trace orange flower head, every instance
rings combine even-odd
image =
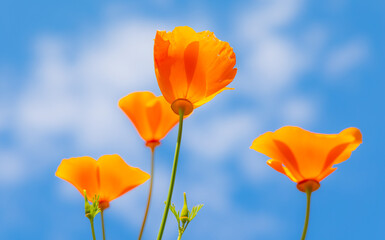
[[[147,181],[150,177],[150,175],[137,168],[127,165],[119,155],[113,154],[115,155],[105,155],[96,160],[88,156],[82,157],[78,157],[67,159],[63,159],[56,172],[55,175],[60,178],[67,181],[76,187],[79,192],[84,196],[83,190],[86,190],[88,196],[91,200],[95,195],[99,195],[99,200],[100,208],[104,209],[109,206],[109,202],[117,198],[136,187]]]
[[[211,32],[205,31],[197,33],[190,27],[185,26],[181,27],[177,27],[171,32],[161,31],[157,31],[155,38],[154,51],[155,72],[160,89],[166,100],[171,104],[174,111],[179,115],[179,108],[185,109],[185,115],[191,113],[193,109],[200,106],[214,98],[217,94],[227,89],[226,86],[231,83],[235,76],[237,71],[234,67],[236,63],[236,59],[233,50],[228,43],[220,40]]]
[[[170,108],[169,103],[165,100],[163,96],[156,97],[152,92],[134,92],[119,100],[119,106],[132,122],[141,137],[146,141],[146,145],[150,147],[158,145],[160,140],[164,138],[171,129],[178,123],[179,119]]]
[[[322,134],[310,132],[298,127],[288,126],[279,129],[274,132],[268,132],[260,136],[254,140],[250,148],[271,157],[266,163],[275,170],[284,174],[297,184],[298,189],[304,192],[310,187],[312,192],[319,188],[319,182],[337,169],[332,166],[348,159],[353,151],[362,143],[362,136],[360,130],[356,128],[348,128],[342,131],[338,134]]]

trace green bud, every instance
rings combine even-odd
[[[86,193],[86,190],[85,189],[83,190],[85,202],[85,216],[91,220],[93,220],[89,217],[91,217],[91,214],[92,208],[89,202],[88,201]]]
[[[86,190],[83,190],[84,194],[85,204],[85,216],[91,220],[92,222],[95,217],[100,211],[99,205],[98,201],[99,197],[94,196],[92,204],[89,203],[86,193]]]
[[[186,224],[184,223],[189,220],[188,219],[189,212],[187,204],[186,194],[184,191],[184,203],[183,207],[181,211],[180,219],[183,225],[184,224]]]

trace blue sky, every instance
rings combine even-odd
[[[188,25],[197,31],[210,30],[221,40],[229,42],[236,52],[238,73],[231,86],[236,89],[222,93],[209,103],[198,109],[186,120],[173,202],[181,209],[183,192],[187,192],[190,206],[205,203],[204,207],[184,234],[183,239],[265,239],[299,239],[302,231],[306,202],[305,195],[297,190],[294,183],[265,164],[267,157],[249,149],[252,140],[264,132],[275,130],[285,125],[296,125],[315,132],[336,133],[348,127],[358,127],[363,133],[363,143],[347,161],[338,165],[338,170],[321,182],[321,188],[313,194],[308,240],[337,239],[384,239],[385,189],[383,139],[385,132],[384,88],[385,36],[384,2],[335,0],[318,1],[288,0],[256,1],[187,1],[163,0],[141,1],[35,1],[0,1],[0,187],[1,195],[0,234],[2,239],[91,239],[88,219],[84,218],[83,199],[74,187],[53,175],[63,158],[89,155],[95,158],[105,154],[119,154],[131,165],[149,171],[150,153],[127,118],[117,106],[118,100],[130,92],[148,90],[160,95],[153,68],[153,41],[156,30],[172,30],[175,26]],[[108,239],[133,239],[137,237],[144,210],[148,182],[113,202],[105,214]],[[159,227],[170,176],[176,133],[174,128],[157,150],[154,199],[143,239],[154,239]],[[177,239],[176,221],[170,214],[163,239]]]

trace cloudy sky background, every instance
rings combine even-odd
[[[352,154],[351,159],[339,165],[338,170],[323,181],[319,190],[313,194],[308,239],[384,239],[385,157],[383,152],[385,127],[384,89],[385,36],[384,1],[367,2],[340,0],[313,1],[291,0],[247,1],[186,1],[164,0],[140,1],[85,1],[7,0],[0,2],[0,189],[1,193],[0,232],[1,239],[91,239],[89,223],[84,216],[84,200],[73,186],[53,176],[62,159],[86,155],[97,158],[105,154],[120,154],[129,164],[150,172],[150,153],[127,118],[117,106],[118,100],[130,92],[148,90],[160,95],[153,68],[153,41],[156,30],[171,30],[176,26],[189,25],[197,31],[210,30],[221,40],[229,42],[236,52],[238,73],[231,86],[236,90],[223,92],[212,101],[198,109],[185,121],[181,152],[173,201],[181,209],[183,192],[187,192],[189,205],[206,204],[184,234],[183,239],[246,239],[299,239],[302,232],[306,202],[305,195],[297,190],[294,183],[265,164],[267,157],[248,149],[253,139],[267,131],[273,131],[285,125],[296,125],[315,132],[335,133],[352,126],[361,128],[364,143]],[[105,214],[107,239],[136,239],[144,212],[148,183],[147,183],[112,202]],[[144,239],[155,239],[159,228],[168,188],[176,137],[175,128],[157,149],[154,194]],[[177,239],[177,226],[174,217],[170,214],[163,239]],[[100,238],[99,217],[95,225]]]

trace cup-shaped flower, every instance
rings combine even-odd
[[[356,128],[348,128],[342,131],[338,134],[323,134],[310,132],[298,127],[287,126],[279,129],[274,132],[268,132],[263,134],[254,140],[250,148],[266,155],[271,158],[266,163],[277,171],[287,176],[293,181],[297,183],[297,188],[302,191],[307,187],[311,187],[313,192],[320,187],[319,182],[337,169],[332,166],[348,159],[353,151],[362,143],[362,136],[360,130]]]
[[[117,198],[136,187],[147,181],[150,177],[150,175],[137,168],[127,165],[119,155],[113,154],[115,155],[106,155],[102,156],[97,160],[87,156],[67,159],[63,159],[56,172],[56,176],[71,183],[84,196],[84,190],[86,190],[87,194],[91,199],[94,196],[99,196],[99,205],[102,210],[109,206],[109,202]]]
[[[235,76],[237,71],[234,67],[236,63],[236,59],[233,50],[228,43],[220,40],[212,32],[206,31],[197,33],[190,27],[185,26],[181,27],[177,27],[171,32],[161,31],[157,31],[155,38],[154,53],[155,72],[160,89],[165,98],[172,106],[174,112],[178,113],[180,107],[185,108],[185,115],[191,113],[193,109],[200,106],[214,98],[217,94],[226,89],[226,86],[231,83]]]
[[[178,122],[179,118],[171,109],[169,103],[161,96],[156,97],[152,92],[134,92],[120,99],[119,106],[132,122],[139,134],[146,142],[146,146],[159,144],[159,141],[165,137],[168,133]]]

